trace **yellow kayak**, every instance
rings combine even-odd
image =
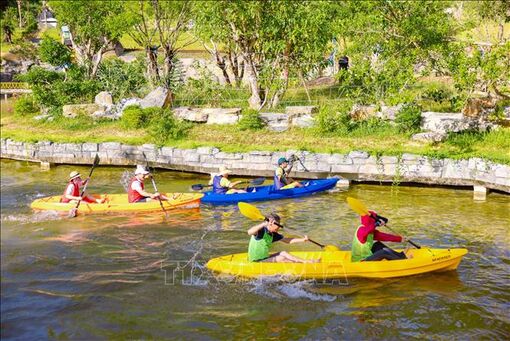
[[[411,250],[407,254],[412,254],[412,258],[403,260],[360,262],[351,262],[351,251],[317,252],[289,252],[293,255],[305,259],[320,259],[319,263],[279,263],[249,262],[247,253],[229,255],[211,259],[206,265],[208,269],[223,274],[251,278],[263,276],[282,276],[300,279],[338,279],[350,277],[382,278],[403,277],[437,271],[443,271],[456,270],[462,258],[468,251],[462,248],[456,249],[436,249],[423,248]]]
[[[152,200],[142,203],[129,203],[127,194],[105,194],[98,196],[93,196],[97,198],[104,198],[107,200],[102,204],[81,202],[77,213],[94,213],[117,212],[147,212],[161,210],[160,204],[158,200]],[[199,193],[162,193],[170,199],[174,194],[176,198],[168,201],[162,201],[163,205],[166,210],[177,208],[195,208],[199,206],[203,194]],[[76,206],[76,203],[60,203],[61,196],[51,196],[34,200],[31,205],[31,208],[37,210],[49,210],[67,212]]]

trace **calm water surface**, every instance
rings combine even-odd
[[[347,190],[295,200],[257,203],[263,213],[273,210],[282,215],[284,223],[321,242],[349,249],[358,218],[344,203],[348,195],[359,197],[371,208],[388,217],[393,225],[419,243],[436,247],[467,247],[469,251],[457,271],[398,279],[380,280],[355,279],[344,283],[284,282],[274,279],[259,281],[220,280],[203,269],[203,265],[211,257],[246,251],[249,238],[245,231],[253,224],[240,215],[235,206],[218,208],[203,206],[199,209],[175,212],[167,219],[157,212],[148,214],[79,216],[71,219],[51,213],[32,213],[29,203],[38,197],[61,194],[67,175],[76,167],[60,166],[42,173],[37,164],[1,160],[1,339],[147,339],[151,338],[214,339],[236,338],[327,339],[431,338],[438,339],[506,339],[510,333],[510,197],[492,192],[486,202],[473,202],[471,191],[450,189],[359,185]],[[155,175],[161,191],[188,191],[191,184],[208,182],[204,175],[160,171]],[[90,191],[119,193],[123,191],[120,179],[125,168],[97,168],[90,186]],[[312,244],[275,245],[276,250],[316,249]],[[88,167],[77,167],[84,174],[88,173]]]

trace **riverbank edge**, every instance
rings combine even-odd
[[[363,151],[352,151],[347,154],[314,153],[305,151],[291,150],[284,152],[256,151],[241,153],[226,153],[215,147],[200,147],[193,149],[181,149],[173,147],[158,147],[153,144],[145,144],[140,146],[123,144],[118,142],[90,143],[55,143],[48,141],[33,143],[1,138],[0,143],[1,158],[53,164],[67,164],[90,165],[97,153],[101,159],[101,165],[128,166],[145,163],[145,157],[152,166],[163,169],[202,173],[216,172],[220,166],[225,166],[232,170],[234,175],[272,177],[278,158],[294,154],[302,160],[302,165],[298,162],[294,165],[292,176],[296,178],[321,178],[337,175],[349,180],[358,182],[403,183],[413,183],[429,185],[454,186],[481,186],[510,194],[510,166],[496,163],[479,158],[473,158],[457,160],[451,159],[440,159],[405,153],[399,156],[372,155]]]

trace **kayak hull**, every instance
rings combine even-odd
[[[463,256],[468,253],[467,249],[435,249],[423,248],[408,251],[414,258],[401,260],[364,262],[350,262],[351,251],[317,252],[289,252],[293,255],[305,259],[320,259],[320,263],[277,263],[249,262],[246,253],[229,255],[211,259],[205,266],[210,270],[221,274],[249,278],[254,278],[266,276],[280,276],[296,279],[338,279],[355,277],[370,278],[389,278],[410,276],[432,272],[451,271],[457,268]]]
[[[106,198],[105,204],[87,203],[82,201],[79,206],[78,213],[97,213],[120,212],[149,212],[161,210],[160,204],[158,200],[153,200],[143,203],[128,203],[127,194],[105,194],[93,196],[97,198]],[[162,201],[165,210],[169,210],[177,208],[195,208],[199,206],[203,194],[185,193],[162,193],[166,196],[170,198],[175,194],[176,200]],[[53,196],[34,200],[30,207],[35,210],[48,210],[62,212],[68,212],[76,206],[76,203],[60,203],[60,196]]]
[[[250,187],[247,189],[249,193],[218,194],[211,191],[205,192],[202,199],[202,203],[214,205],[224,205],[235,204],[239,202],[250,202],[272,200],[288,199],[293,198],[311,195],[329,190],[335,187],[339,179],[337,176],[332,178],[303,181],[304,187],[281,190],[274,190],[273,185],[266,186]]]

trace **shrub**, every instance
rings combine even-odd
[[[148,126],[150,122],[148,118],[147,112],[138,105],[132,105],[125,108],[122,115],[121,122],[120,120],[122,126],[127,129],[135,129],[144,128]]]
[[[14,105],[14,113],[18,116],[30,116],[39,113],[40,109],[40,108],[35,101],[33,96],[29,95],[25,95],[16,100],[16,101]]]
[[[421,122],[421,108],[415,103],[408,103],[403,106],[396,116],[395,122],[397,125],[399,132],[404,132],[413,133],[419,131]]]
[[[264,127],[264,123],[260,117],[259,113],[257,110],[251,109],[247,109],[243,111],[242,117],[238,124],[240,130],[258,130],[263,128]]]
[[[42,41],[39,50],[39,55],[42,61],[50,64],[54,66],[60,66],[71,63],[71,52],[66,46],[52,38],[45,36]]]
[[[187,122],[177,120],[173,114],[170,110],[161,110],[158,116],[153,117],[150,123],[148,130],[149,135],[151,136],[154,143],[160,146],[164,145],[167,141],[171,139],[175,140],[180,139],[185,137],[192,126],[192,124]]]
[[[321,107],[320,111],[315,117],[315,128],[320,134],[325,135],[345,135],[349,131],[351,124],[349,113],[352,103],[348,101],[337,107]]]
[[[126,63],[119,59],[113,58],[102,62],[98,71],[97,78],[103,89],[109,91],[114,99],[115,101],[126,97],[139,96],[143,90],[147,83],[147,81],[144,75],[145,67],[143,59],[138,59],[131,63]]]

